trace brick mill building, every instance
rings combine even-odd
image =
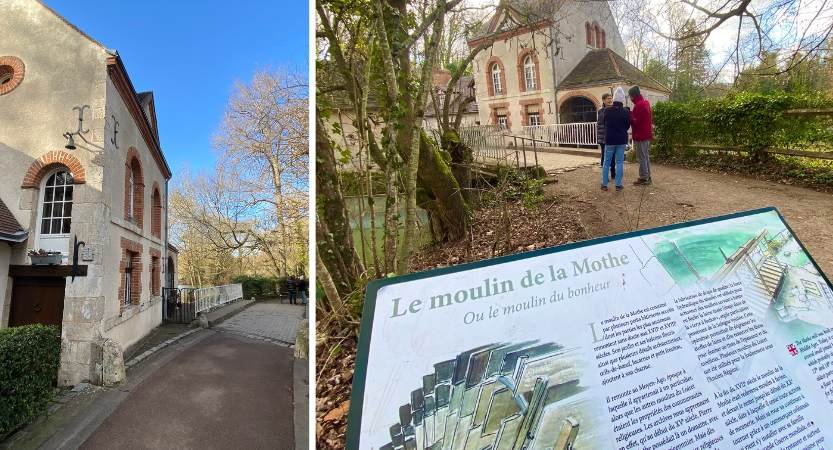
[[[169,251],[167,227],[168,182],[172,176],[161,149],[152,92],[137,93],[118,53],[87,36],[41,2],[34,0],[4,0],[0,17],[0,125],[0,207],[0,328],[39,322],[61,326],[62,346],[59,385],[72,385],[86,380],[96,384],[113,380],[108,368],[119,367],[122,351],[136,343],[162,321],[161,289],[175,283],[175,252]],[[58,255],[54,265],[38,265],[30,253],[41,249]]]
[[[490,42],[494,45],[478,53],[473,64],[480,123],[500,126],[517,133],[525,126],[596,121],[596,110],[601,106],[601,94],[612,92],[618,86],[627,87],[639,85],[645,98],[652,103],[668,99],[669,89],[646,75],[624,58],[625,48],[607,1],[501,0],[493,16],[468,40],[471,49]]]

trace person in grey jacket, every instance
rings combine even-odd
[[[612,94],[606,93],[602,95],[602,106],[597,113],[597,139],[601,152],[601,165],[604,166],[605,150],[605,130],[604,119],[605,109],[611,107],[613,103],[613,99]],[[611,164],[610,169],[610,178],[615,180],[615,164]]]

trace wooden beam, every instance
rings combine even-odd
[[[9,276],[14,278],[19,277],[68,277],[72,276],[72,265],[9,265]],[[80,277],[87,276],[87,265],[78,265],[75,276]]]

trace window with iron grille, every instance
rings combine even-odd
[[[123,306],[127,306],[132,303],[133,291],[133,261],[136,256],[136,253],[128,251],[126,253],[126,261],[124,271],[124,289]]]

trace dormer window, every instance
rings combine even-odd
[[[500,94],[503,92],[501,80],[501,70],[499,65],[497,63],[493,64],[491,69],[492,79],[493,91],[495,95]]]
[[[586,41],[586,45],[590,47],[597,48],[606,48],[606,40],[605,31],[596,23],[591,24],[588,22],[585,23]]]

